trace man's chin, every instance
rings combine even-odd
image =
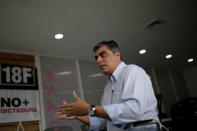
[[[110,75],[109,71],[103,70],[101,70],[103,74],[110,76],[111,74]]]

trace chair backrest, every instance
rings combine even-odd
[[[197,130],[197,125],[196,127],[197,119],[197,98],[193,97],[189,97],[191,98],[186,98],[179,101],[172,105],[171,110],[171,115],[173,123],[172,128],[174,130],[188,130],[188,127],[192,129],[193,130]]]
[[[45,129],[44,131],[73,131],[72,127],[66,126],[55,126],[57,127],[53,127]]]
[[[84,124],[83,124],[80,126],[81,130],[82,131],[88,131],[88,126]]]
[[[172,119],[176,120],[179,119],[185,119],[192,120],[192,118],[196,118],[195,119],[197,118],[197,113],[196,115],[197,109],[197,98],[193,97],[189,97],[191,98],[186,98],[179,101],[172,105],[171,110],[171,115]]]

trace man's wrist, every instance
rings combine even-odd
[[[88,109],[88,114],[89,116],[94,117],[96,114],[96,106],[94,105],[90,105],[90,107]]]

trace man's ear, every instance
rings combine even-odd
[[[118,57],[121,58],[121,55],[119,51],[118,51],[114,54]]]

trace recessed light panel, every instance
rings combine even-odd
[[[172,57],[171,53],[170,55],[169,53],[167,56],[166,54],[166,59],[168,59]]]
[[[192,58],[188,59],[188,61],[189,63],[195,61],[193,60],[195,59]]]
[[[139,51],[139,54],[145,54],[147,52],[145,51],[147,50],[143,49]]]
[[[62,39],[63,38],[63,34],[56,34],[55,37],[55,39]]]

